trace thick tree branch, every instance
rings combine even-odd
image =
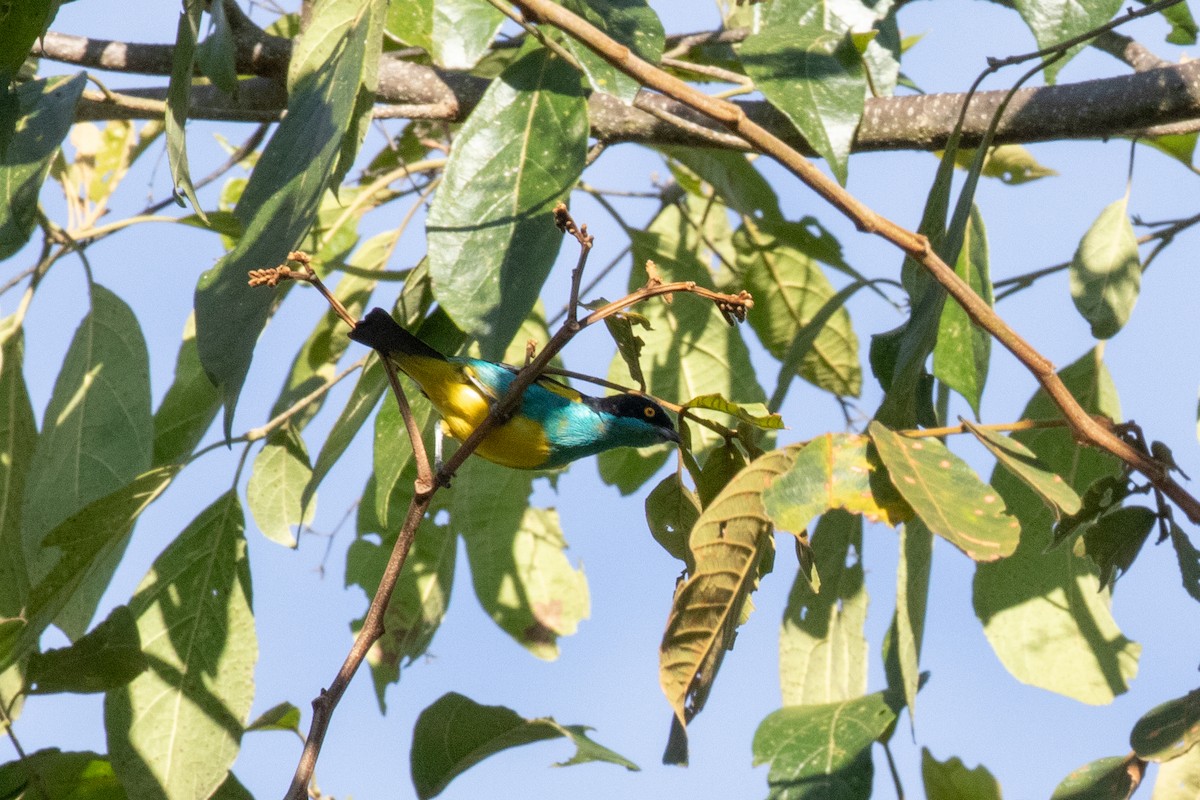
[[[1200,124],[1200,62],[1188,62],[1110,78],[1018,90],[997,130],[996,143],[1024,143],[1050,140],[1095,139],[1170,127],[1175,132]],[[589,104],[593,136],[605,143],[626,142],[736,147],[738,141],[725,128],[674,99],[645,92],[635,109],[610,96],[594,92]],[[390,118],[462,120],[473,108],[488,85],[486,80],[387,57],[381,61],[376,116]],[[953,129],[964,95],[956,93],[869,99],[855,140],[854,151],[910,150],[927,151],[943,149]],[[238,40],[238,72],[252,77],[242,81],[236,102],[209,85],[193,88],[192,111],[194,118],[261,122],[278,119],[287,103],[282,79],[290,49],[289,40],[269,37]],[[34,51],[34,55],[84,67],[134,73],[168,75],[172,45],[118,43],[50,32]],[[734,103],[744,117],[801,152],[812,153],[785,117],[761,100]],[[972,99],[964,123],[962,144],[978,144],[1005,92],[981,92]],[[144,109],[104,100],[84,100],[77,111],[80,119],[143,118],[153,116]],[[129,96],[165,101],[166,86],[122,91]],[[682,118],[707,134],[671,123]]]

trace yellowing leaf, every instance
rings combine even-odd
[[[885,473],[879,472],[879,465],[869,457],[867,437],[853,434],[826,434],[812,440],[797,450],[792,467],[764,492],[763,501],[774,522],[782,529],[798,533],[806,529],[812,519],[832,509],[841,509],[864,516],[871,521],[882,521],[894,526],[911,516],[912,511],[889,484]]]
[[[896,488],[930,530],[948,540],[975,561],[991,561],[1010,555],[1016,548],[1020,532],[1020,522],[1008,514],[1003,500],[991,487],[981,481],[972,469],[934,438],[913,439],[889,430],[875,421],[868,430]]]
[[[660,683],[682,727],[702,709],[725,653],[729,649],[750,593],[756,588],[763,561],[773,556],[772,525],[761,500],[763,490],[793,463],[794,450],[774,450],[751,463],[707,506],[693,529],[689,545],[696,565],[689,578],[677,588],[660,649]]]

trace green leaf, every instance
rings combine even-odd
[[[650,394],[672,400],[718,395],[736,404],[761,403],[766,396],[756,381],[747,348],[738,329],[730,327],[709,302],[693,296],[677,295],[670,304],[655,298],[639,308],[652,327],[640,334],[643,339],[642,364]],[[677,205],[665,207],[645,231],[632,232],[634,266],[628,283],[631,291],[643,286],[648,278],[644,266],[647,259],[655,260],[664,281],[693,281],[707,288],[714,288],[710,272],[699,256],[703,243]],[[644,450],[623,448],[598,455],[601,478],[628,494],[646,482],[667,460],[669,451],[664,445]],[[692,442],[698,457],[722,443],[721,438],[703,428]],[[617,356],[610,365],[608,379],[629,386],[632,380],[625,362]]]
[[[1158,772],[1151,800],[1193,800],[1196,786],[1200,785],[1200,748],[1193,748],[1177,758],[1159,765]]]
[[[15,77],[28,56],[34,43],[48,28],[53,21],[62,0],[21,0],[5,4],[0,21],[0,93],[6,92],[10,83]],[[63,137],[54,138],[55,143]]]
[[[141,649],[141,643],[134,619],[127,606],[116,606],[106,620],[68,647],[33,653],[28,661],[26,680],[31,694],[46,694],[67,692],[80,693],[105,692],[125,685],[146,670],[149,664]]]
[[[872,421],[869,431],[893,484],[930,530],[946,539],[975,561],[992,561],[1010,555],[1016,548],[1021,530],[1020,523],[1008,513],[1003,501],[990,486],[982,482],[972,469],[935,438],[911,439]]]
[[[198,350],[203,367],[221,391],[225,407],[225,435],[231,435],[234,410],[248,371],[256,342],[279,293],[245,284],[247,271],[278,265],[301,241],[315,221],[327,185],[338,163],[344,163],[343,142],[357,139],[353,125],[366,66],[371,63],[381,38],[369,36],[382,9],[378,0],[332,0],[318,4],[304,39],[292,55],[289,76],[289,99],[287,113],[264,150],[234,210],[246,231],[231,252],[199,278],[195,299]]]
[[[1140,783],[1145,771],[1145,764],[1131,754],[1127,756],[1113,756],[1094,761],[1074,771],[1059,784],[1052,795],[1050,800],[1127,800],[1134,792]]]
[[[1120,506],[1131,493],[1132,485],[1125,475],[1105,475],[1098,478],[1088,486],[1082,497],[1079,511],[1056,521],[1053,533],[1052,547],[1056,547],[1079,531],[1094,523],[1104,514]]]
[[[401,572],[384,616],[384,634],[371,648],[367,656],[381,710],[386,711],[386,690],[388,685],[399,681],[401,670],[426,652],[447,611],[456,563],[457,539],[446,526],[432,523],[442,504],[435,501],[435,510],[422,521]],[[391,526],[386,530],[359,530],[359,537],[350,545],[346,559],[346,585],[359,585],[369,598],[375,594],[398,535],[399,526]],[[415,476],[415,466],[407,472],[410,479]],[[352,625],[356,633],[361,624],[360,619]],[[364,505],[370,497],[364,496]]]
[[[576,71],[545,51],[537,50],[520,57],[493,82],[459,132],[427,220],[429,268],[438,302],[460,328],[481,341],[483,358],[497,359],[528,315],[553,264],[563,237],[552,222],[552,209],[567,196],[584,167],[588,129],[586,103]]]
[[[59,556],[50,570],[32,586],[24,617],[29,622],[20,633],[20,639],[7,651],[0,647],[0,670],[36,647],[41,635],[82,586],[92,582],[92,575],[104,566],[118,561],[134,523],[144,509],[164,491],[181,467],[176,464],[149,470],[117,491],[93,502],[60,524],[45,537],[44,547],[57,549]]]
[[[126,686],[106,694],[105,719],[110,756],[123,785],[134,797],[196,798],[208,796],[222,784],[235,758],[253,698],[253,669],[257,656],[243,513],[235,492],[228,492],[203,511],[156,560],[129,603],[152,668]]]
[[[919,517],[904,523],[900,531],[900,556],[897,568],[897,605],[892,627],[885,645],[885,667],[889,685],[902,687],[911,722],[915,725],[915,704],[921,680],[919,661],[926,616],[932,563],[933,533]]]
[[[1015,6],[1033,33],[1039,49],[1047,49],[1106,23],[1121,9],[1121,0],[1094,0],[1082,3],[1077,0],[1015,0]],[[1045,67],[1046,83],[1054,84],[1058,71],[1086,45],[1080,44],[1070,48],[1066,56]]]
[[[18,617],[25,606],[30,586],[29,572],[21,536],[21,511],[27,472],[37,441],[36,422],[23,375],[24,348],[22,331],[18,329],[0,347],[0,453],[4,454],[0,459],[0,553],[5,554],[0,559],[0,619]]]
[[[864,516],[870,521],[882,521],[894,526],[911,517],[912,511],[888,481],[887,474],[869,449],[869,441],[866,436],[847,434],[825,434],[810,441],[799,449],[789,470],[763,492],[763,502],[773,521],[782,529],[797,532],[805,530],[813,519],[832,509],[841,509]]]
[[[1200,601],[1200,551],[1193,546],[1185,533],[1177,524],[1172,521],[1170,531],[1172,542],[1176,552],[1183,584],[1185,589],[1195,600]]]
[[[40,550],[44,538],[51,529],[93,501],[117,491],[151,466],[153,426],[150,408],[150,387],[147,349],[137,320],[125,303],[102,286],[92,284],[92,309],[75,332],[46,409],[42,429],[29,469],[23,506],[22,535],[32,578],[40,577],[49,567],[54,556]],[[83,634],[90,622],[100,596],[107,586],[123,551],[123,547],[110,553],[105,563],[94,565],[87,581],[58,622],[71,639]]]
[[[864,630],[868,600],[862,564],[862,518],[835,510],[822,516],[812,537],[816,571],[820,576],[820,590],[815,592],[802,571],[797,574],[788,599],[780,631],[779,662],[782,697],[785,706],[812,705],[843,701],[863,696],[867,687],[868,648]]]
[[[30,799],[48,797],[57,800],[124,800],[127,796],[110,763],[104,756],[91,752],[63,752],[56,748],[47,748],[30,754],[20,759],[0,766],[0,797]]]
[[[774,357],[782,359],[789,353],[789,349],[809,324],[814,322],[836,293],[814,258],[784,237],[778,237],[747,219],[734,235],[734,244],[745,287],[756,300],[747,317],[762,343]],[[818,387],[838,396],[857,396],[861,393],[862,377],[858,354],[858,341],[844,306],[836,305],[829,309],[828,317],[809,338],[808,346],[792,372]]]
[[[93,172],[87,188],[87,196],[94,203],[102,203],[112,196],[120,182],[127,172],[132,160],[157,137],[156,124],[146,124],[140,137],[136,135],[133,125],[125,120],[110,120],[100,134],[100,144],[93,156]]]
[[[1149,145],[1175,159],[1189,168],[1193,163],[1197,140],[1200,135],[1195,132],[1172,134],[1136,139],[1138,143]],[[1185,6],[1180,5],[1173,8],[1184,8]]]
[[[961,417],[960,421],[995,458],[998,463],[1040,496],[1057,517],[1061,514],[1072,515],[1080,510],[1081,502],[1078,494],[1058,474],[1053,472],[1027,447],[1014,437],[1002,435],[974,425]]]
[[[1160,762],[1169,761],[1182,755],[1200,741],[1200,689],[1189,692],[1186,696],[1160,704],[1140,718],[1131,731],[1130,742],[1135,753],[1142,759]]]
[[[255,731],[292,731],[300,734],[301,711],[297,707],[289,702],[284,701],[262,713],[245,728],[246,732]]]
[[[201,18],[205,5],[201,0],[184,0],[178,23],[175,45],[172,49],[172,69],[167,93],[165,118],[168,160],[177,202],[183,204],[177,193],[181,190],[191,204],[194,212],[205,222],[205,213],[197,198],[188,163],[185,126],[189,116],[191,85]]]
[[[211,16],[211,28],[207,37],[197,48],[195,55],[196,64],[203,74],[224,93],[236,99],[238,91],[238,79],[236,67],[236,42],[224,4],[208,4],[207,9]]]
[[[1105,208],[1081,240],[1069,270],[1071,294],[1077,309],[1090,324],[1092,335],[1099,339],[1107,339],[1116,334],[1129,319],[1140,289],[1141,269],[1136,238],[1127,211],[1128,200],[1127,196]]]
[[[746,461],[740,450],[731,441],[710,452],[697,479],[697,490],[701,507],[707,507],[716,495],[720,493],[735,475],[746,465]]]
[[[450,500],[450,526],[465,542],[476,594],[483,608],[504,631],[540,659],[552,660],[558,657],[557,638],[573,634],[579,622],[590,614],[589,590],[583,570],[572,566],[565,553],[566,547],[556,511],[528,506],[533,477],[527,472],[508,469],[477,458],[468,460],[458,472]]]
[[[36,224],[38,198],[60,144],[70,131],[77,102],[87,82],[84,74],[80,73],[70,78],[64,77],[32,81],[20,85],[12,94],[16,107],[16,129],[5,148],[0,148],[0,260],[6,259],[20,250],[29,239]],[[4,40],[13,35],[9,26],[0,21],[0,52],[5,60],[14,52]],[[34,1],[8,5],[23,15],[35,6],[46,4]],[[0,62],[0,89],[7,91],[8,77],[4,76],[5,66]],[[38,29],[23,46],[22,53],[27,53],[35,37],[42,32]],[[23,54],[14,69],[25,59]]]
[[[999,466],[990,481],[1021,523],[1022,538],[1014,554],[999,562],[978,565],[974,582],[974,606],[989,641],[1002,663],[1018,680],[1091,704],[1106,704],[1125,690],[1136,671],[1140,647],[1123,635],[1111,615],[1109,591],[1100,591],[1094,564],[1062,547],[1047,552],[1055,517],[1039,495]],[[1059,474],[1077,493],[1104,475],[1117,475],[1121,471],[1116,459],[1092,449],[1078,446],[1066,428],[1047,428],[1015,433],[1012,437],[1028,447],[1052,472]],[[1122,419],[1113,383],[1097,352],[1091,351],[1059,373],[1067,388],[1087,412]],[[1019,418],[1040,419],[1058,416],[1058,408],[1039,390]]]
[[[447,69],[469,70],[486,54],[505,19],[504,14],[485,0],[435,0],[432,4],[431,55],[437,65]]]
[[[488,757],[510,748],[548,739],[565,738],[576,745],[576,754],[560,766],[597,761],[613,763],[634,771],[639,770],[635,764],[590,739],[586,734],[588,727],[575,725],[564,726],[549,718],[526,719],[506,707],[481,705],[462,695],[450,691],[421,712],[414,727],[412,748],[410,753],[412,777],[417,796],[423,800],[439,795],[453,778]]]
[[[659,681],[674,711],[677,725],[684,726],[703,708],[725,653],[730,647],[752,591],[756,589],[761,569],[768,568],[773,558],[772,523],[763,505],[762,490],[790,467],[796,455],[793,449],[772,451],[751,463],[709,504],[696,523],[688,543],[695,566],[686,581],[678,587],[660,647]]]
[[[1116,509],[1104,515],[1084,532],[1082,539],[1083,550],[1099,569],[1100,589],[1111,588],[1119,577],[1128,571],[1158,520],[1157,512],[1141,506],[1130,506]]]
[[[921,757],[922,776],[927,800],[1001,800],[1000,786],[992,774],[982,765],[972,769],[967,769],[961,759],[953,757],[942,763],[933,757],[928,749],[923,747]]]
[[[152,463],[156,466],[179,461],[192,453],[210,426],[220,407],[221,399],[217,389],[208,378],[200,364],[195,338],[195,314],[191,313],[185,325],[182,341],[176,361],[175,377],[154,414],[154,435]]]
[[[563,6],[581,17],[617,42],[626,46],[638,57],[652,64],[657,64],[662,57],[665,36],[662,24],[654,10],[643,0],[564,0]],[[566,46],[578,61],[592,88],[612,95],[627,103],[632,103],[640,87],[637,81],[627,76],[574,38],[566,37]]]
[[[315,514],[315,505],[302,506],[302,493],[312,474],[306,446],[298,430],[289,424],[267,437],[267,442],[256,458],[246,489],[246,500],[256,524],[264,536],[280,545],[295,548],[298,541],[292,532],[292,527],[310,524]]]
[[[385,30],[388,35],[407,45],[424,49],[428,53],[433,54],[434,0],[411,0],[405,3],[389,3],[385,23]]]
[[[991,335],[974,324],[960,305],[953,300],[944,304],[933,354],[933,373],[941,381],[966,399],[975,415],[979,417],[979,406],[988,373],[991,342]],[[990,306],[993,302],[992,285],[989,274],[989,259],[985,227],[977,207],[972,205],[968,224],[963,233],[963,240],[955,267],[956,273]]]
[[[646,496],[645,509],[648,526],[654,539],[673,557],[684,562],[692,572],[691,553],[687,544],[691,532],[701,512],[700,502],[694,493],[683,484],[681,474],[675,473],[665,478]]]
[[[872,774],[870,755],[870,745],[882,737],[895,720],[903,702],[898,693],[879,692],[850,700],[826,704],[785,707],[769,714],[758,726],[752,744],[755,765],[771,762],[768,778],[769,798],[789,799],[834,797],[841,798],[867,798],[870,794]]]
[[[783,0],[768,7],[762,26],[737,48],[743,67],[769,102],[786,116],[810,145],[825,159],[838,181],[845,185],[852,142],[864,109],[867,84],[860,56],[849,33],[849,23],[840,17],[826,0]]]

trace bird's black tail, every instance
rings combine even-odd
[[[349,334],[349,338],[387,354],[402,354],[446,361],[444,356],[401,327],[387,312],[380,308],[374,308],[363,320],[359,321],[355,327]]]

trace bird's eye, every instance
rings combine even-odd
[[[650,406],[648,406],[643,409],[643,413],[645,417],[649,419],[654,417],[656,414],[656,409]]]

